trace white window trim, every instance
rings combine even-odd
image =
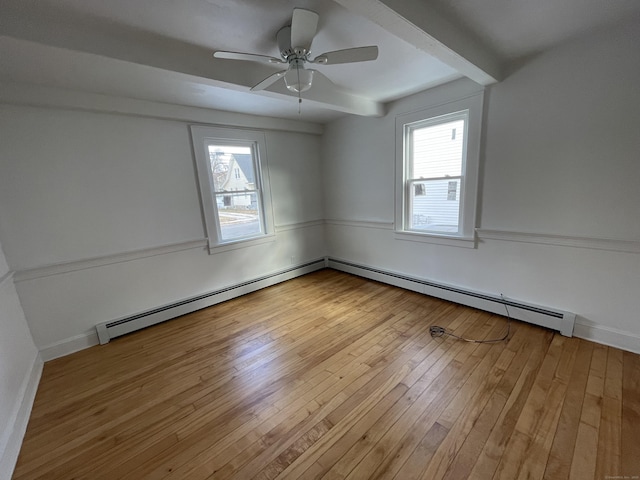
[[[475,234],[478,193],[478,185],[484,92],[480,91],[471,95],[414,112],[398,115],[396,119],[396,173],[395,212],[395,239],[472,248],[476,247],[476,238]],[[466,110],[468,114],[466,156],[463,160],[465,167],[465,174],[461,189],[460,229],[458,234],[427,232],[419,232],[406,229],[406,209],[407,202],[405,182],[406,161],[405,156],[405,125],[447,115]]]
[[[193,125],[190,128],[196,162],[201,201],[206,232],[210,254],[220,253],[225,251],[257,245],[275,240],[272,206],[267,158],[266,141],[264,133],[257,131],[220,127]],[[209,143],[216,143],[234,145],[253,146],[256,157],[256,184],[260,186],[263,228],[264,233],[251,237],[245,237],[222,242],[217,217],[217,208],[214,202],[214,187],[208,151]]]

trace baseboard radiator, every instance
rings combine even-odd
[[[391,272],[332,258],[327,258],[327,267],[381,282],[482,310],[506,316],[505,304],[508,308],[509,314],[512,318],[555,330],[568,337],[572,337],[576,314],[572,313],[525,303],[510,298],[464,289]]]
[[[96,325],[96,329],[100,344],[108,343],[113,338],[144,328],[217,304],[276,284],[326,267],[326,259],[323,258],[244,282],[146,311],[133,315]]]

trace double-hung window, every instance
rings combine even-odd
[[[468,123],[468,111],[462,111],[405,125],[405,139],[407,206],[405,228],[410,231],[455,234],[459,234],[460,226],[461,188],[463,184],[463,176],[466,145],[466,131]]]
[[[241,242],[260,242],[272,236],[271,206],[266,161],[265,135],[256,131],[198,126],[192,126],[191,131],[197,166],[201,197],[210,251],[235,245]]]
[[[402,239],[467,246],[474,246],[474,235],[480,136],[480,125],[482,114],[482,94],[480,93],[463,99],[397,117],[397,176],[401,183],[398,187],[396,218],[397,232]]]

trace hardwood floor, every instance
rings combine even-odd
[[[46,364],[15,474],[14,479],[375,479],[603,479],[620,475],[640,476],[640,356],[559,334],[514,321],[508,343],[478,344],[429,336],[429,325],[437,324],[474,338],[494,338],[505,332],[504,318],[331,270],[323,270],[94,347]]]

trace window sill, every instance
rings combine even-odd
[[[466,248],[476,248],[476,241],[475,236],[470,237],[466,237],[443,235],[428,233],[423,233],[404,231],[395,231],[395,239],[399,240],[433,244],[451,246]]]
[[[208,249],[210,255],[248,247],[250,247],[262,244],[274,242],[276,239],[276,234],[268,234],[263,236],[244,239],[218,244],[212,243],[210,239]]]

